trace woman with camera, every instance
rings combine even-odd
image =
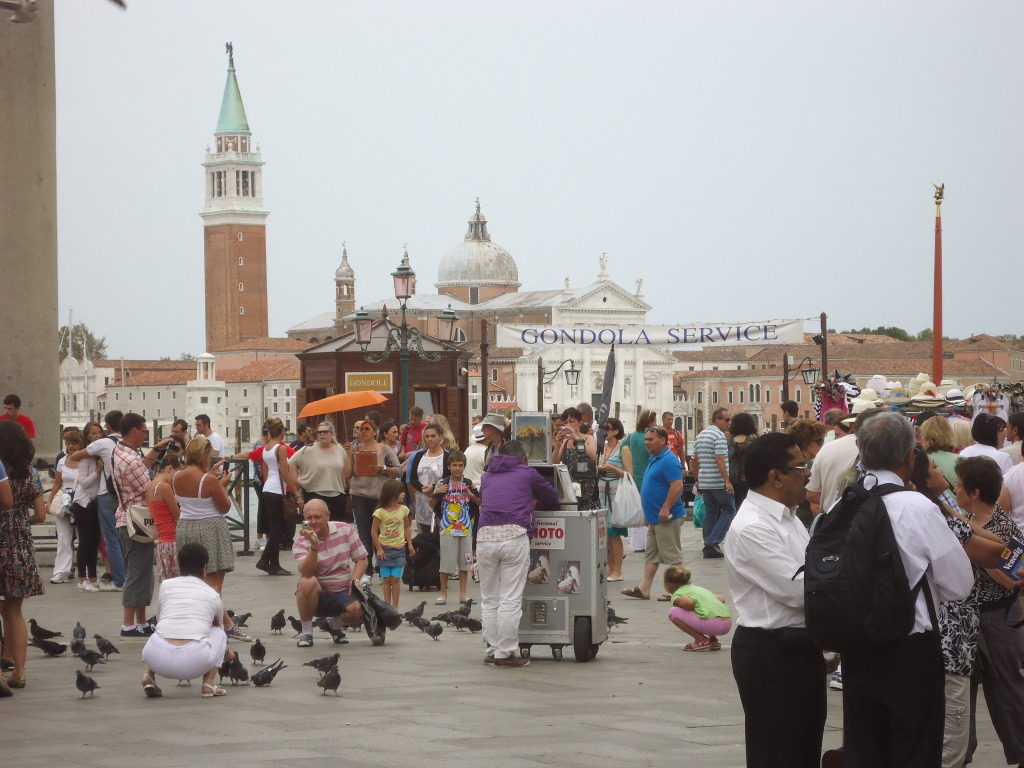
[[[561,416],[563,425],[556,434],[554,447],[552,453],[552,463],[562,463],[567,465],[572,481],[580,483],[579,510],[594,509],[598,507],[598,485],[596,472],[597,446],[596,437],[591,433],[583,433],[580,428],[582,423],[582,415],[578,409],[571,407],[564,410]],[[594,467],[595,471],[589,471],[588,460],[595,462]]]

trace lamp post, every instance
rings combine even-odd
[[[543,389],[544,385],[553,381],[559,371],[568,364],[570,366],[564,372],[567,385],[571,387],[578,385],[581,371],[576,369],[573,360],[568,360],[562,361],[557,367],[549,371],[545,370],[543,366],[543,359],[538,355],[538,411],[544,411],[544,396]]]
[[[409,362],[413,348],[421,359],[437,363],[444,357],[442,353],[424,351],[421,332],[407,324],[407,303],[413,292],[415,273],[409,263],[407,250],[400,264],[392,274],[395,297],[399,301],[401,322],[397,327],[389,324],[385,348],[379,352],[366,352],[371,340],[373,320],[363,308],[356,312],[354,319],[356,338],[366,360],[372,363],[382,362],[394,351],[398,351],[400,363],[400,383],[399,420],[407,416],[409,408]],[[449,342],[453,340],[458,317],[449,305],[439,316],[439,338]]]
[[[805,384],[812,387],[817,383],[819,374],[819,369],[813,366],[813,362],[809,357],[805,357],[799,364],[800,368],[800,372]],[[789,355],[785,353],[783,361],[783,372],[784,376],[783,387],[783,401],[789,400],[789,390],[790,372]]]

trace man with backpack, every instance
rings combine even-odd
[[[745,453],[745,470],[749,491],[733,521],[724,548],[731,597],[738,618],[732,645],[732,666],[745,716],[746,765],[750,768],[818,768],[826,713],[825,665],[820,646],[812,640],[805,628],[803,578],[796,575],[804,564],[808,533],[794,511],[804,498],[807,474],[802,453],[793,434],[770,432],[751,441]]]
[[[941,765],[944,718],[944,672],[935,610],[940,602],[967,599],[975,580],[969,559],[934,503],[922,494],[904,489],[913,471],[915,438],[912,426],[903,415],[886,411],[864,422],[856,432],[864,480],[848,488],[835,506],[821,519],[809,544],[804,578],[807,627],[812,636],[826,649],[842,652],[843,674],[845,765],[850,768],[923,767],[936,768]]]

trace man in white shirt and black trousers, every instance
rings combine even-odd
[[[944,671],[939,636],[922,589],[917,596],[914,624],[909,635],[895,642],[843,654],[844,764],[849,768],[926,768],[941,766],[944,719]],[[922,494],[910,490],[882,496],[910,587],[918,583],[923,575],[936,610],[940,602],[967,599],[976,580],[968,557],[935,505]],[[863,423],[856,432],[866,488],[889,483],[906,486],[914,465],[915,433],[909,421],[899,413],[882,413]]]
[[[738,618],[732,644],[732,666],[745,716],[746,764],[748,768],[817,768],[820,760],[823,729],[826,718],[826,677],[822,651],[805,630],[803,576],[793,576],[803,566],[809,535],[793,510],[804,500],[807,476],[801,451],[792,435],[772,431],[752,441],[745,455],[745,476],[750,489],[734,519],[723,545],[732,599]]]

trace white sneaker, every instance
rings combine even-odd
[[[80,584],[80,587],[83,591],[92,593],[101,591],[96,582],[88,581]]]
[[[50,584],[60,584],[69,583],[73,580],[71,574],[55,574],[50,580]]]
[[[87,583],[91,583],[87,580],[85,581],[79,581],[77,584],[77,588],[80,590],[85,590],[85,586]]]

